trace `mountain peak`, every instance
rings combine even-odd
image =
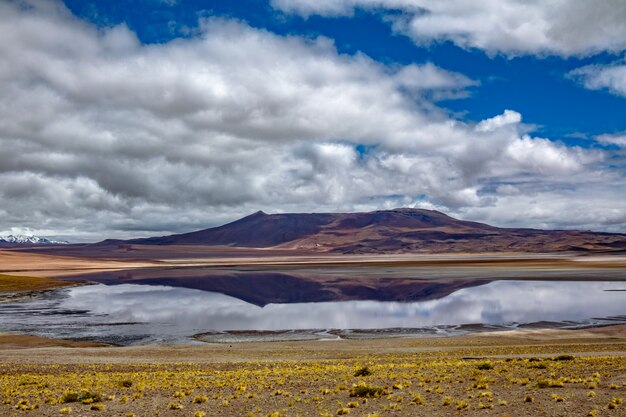
[[[70,242],[64,241],[58,241],[49,239],[42,237],[31,235],[9,234],[11,235],[0,235],[0,244],[14,244],[37,245],[64,244],[68,244]]]
[[[128,241],[135,244],[221,246],[255,248],[271,248],[309,252],[329,252],[349,254],[400,253],[523,252],[540,252],[606,250],[623,250],[626,246],[626,235],[585,232],[500,228],[481,223],[457,219],[439,211],[416,208],[397,208],[387,210],[353,213],[291,213],[269,214],[260,211],[221,226],[188,233]]]

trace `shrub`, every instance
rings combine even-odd
[[[384,395],[388,394],[388,391],[382,387],[372,386],[364,384],[360,384],[352,387],[349,393],[349,397],[357,397],[376,398],[380,397]]]
[[[68,391],[59,399],[59,403],[63,404],[66,403],[78,402],[80,398],[80,397],[79,393]]]
[[[564,381],[560,378],[555,380],[553,379],[538,380],[536,384],[538,388],[554,388],[558,387],[559,388],[564,386]]]
[[[555,400],[557,402],[563,402],[564,400],[564,398],[556,394],[551,394],[551,398]]]
[[[456,409],[458,410],[462,410],[469,407],[469,403],[463,400],[458,400],[456,403]]]
[[[613,397],[609,403],[607,407],[609,409],[615,409],[620,405],[623,403],[623,399],[618,397]]]
[[[175,403],[174,404],[173,402],[168,404],[168,409],[173,410],[179,410],[183,408],[184,408],[181,404]]]
[[[90,404],[96,402],[101,402],[102,398],[101,394],[88,391],[82,391],[79,393],[72,391],[66,391],[63,395],[59,400],[59,404],[78,402],[82,402],[86,404]]]
[[[357,377],[363,377],[371,375],[372,373],[368,366],[363,366],[355,371],[354,376]]]
[[[493,369],[493,365],[491,363],[487,362],[483,362],[483,363],[478,364],[477,368],[480,370],[489,370]]]
[[[411,404],[422,405],[425,403],[425,400],[421,395],[417,394],[412,398],[411,403]]]
[[[575,357],[571,355],[559,355],[552,360],[557,361],[570,361],[575,359]]]
[[[133,383],[133,381],[129,379],[125,379],[125,380],[120,381],[120,386],[124,388],[128,388],[132,387]]]

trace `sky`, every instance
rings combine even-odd
[[[1,0],[0,7],[0,234],[27,233],[80,242],[187,232],[221,224],[254,212],[346,212],[408,207],[435,209],[456,217],[504,227],[530,227],[626,232],[626,2],[621,0],[486,0],[256,0],[229,2],[205,0]]]

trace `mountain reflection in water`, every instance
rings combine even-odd
[[[386,276],[385,271],[374,269],[375,273],[381,275],[363,277],[364,270],[348,271],[338,271],[334,269],[329,273],[321,269],[313,271],[289,271],[183,268],[150,268],[124,271],[107,271],[76,276],[71,279],[95,282],[111,285],[127,284],[162,285],[216,292],[238,298],[249,303],[261,306],[274,303],[300,303],[357,300],[392,301],[410,302],[441,298],[459,289],[472,286],[482,285],[490,281],[459,277],[453,279],[437,278],[420,279],[419,276],[397,277]]]
[[[100,284],[53,291],[35,300],[0,304],[0,331],[17,331],[53,337],[82,338],[124,344],[160,342],[174,343],[187,342],[192,334],[231,330],[327,329],[372,329],[395,328],[427,329],[430,334],[454,332],[460,324],[474,323],[484,325],[509,326],[522,323],[551,322],[572,325],[613,322],[626,322],[626,295],[623,282],[496,281],[480,286],[464,288],[438,299],[410,302],[353,301],[256,305],[222,294],[184,288],[127,284],[108,286]]]

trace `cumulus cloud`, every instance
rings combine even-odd
[[[612,65],[592,65],[583,67],[570,72],[568,76],[578,81],[586,88],[594,90],[607,90],[613,94],[626,97],[626,64],[621,63],[617,63]]]
[[[486,119],[477,124],[476,130],[482,132],[491,132],[499,129],[505,126],[510,125],[516,125],[522,121],[522,117],[520,113],[507,109],[501,114],[488,119]]]
[[[478,48],[491,54],[501,53],[511,56],[528,54],[569,56],[594,54],[602,51],[617,52],[626,49],[626,3],[621,0],[594,2],[583,0],[559,0],[541,1],[511,0],[489,1],[459,0],[440,1],[436,0],[273,0],[272,4],[281,11],[308,16],[316,14],[324,16],[350,15],[358,8],[386,12],[401,11],[389,17],[395,29],[410,36],[416,43],[421,44],[448,40],[463,48]]]
[[[430,203],[454,213],[484,216],[486,211],[468,211],[472,208],[497,211],[502,207],[495,183],[503,184],[520,178],[556,189],[565,184],[571,189],[577,176],[602,181],[602,153],[574,148],[529,135],[519,113],[511,110],[475,124],[454,119],[435,104],[438,99],[459,96],[475,82],[429,63],[401,67],[383,65],[361,54],[341,55],[329,39],[277,35],[233,20],[211,19],[202,21],[197,37],[144,46],[125,25],[101,29],[77,19],[57,1],[32,0],[0,3],[0,200],[0,223],[3,228],[22,227],[32,231],[85,240],[187,231],[215,225],[261,209],[268,211],[319,211],[364,210]],[[564,213],[553,210],[551,220],[557,225]],[[600,212],[595,227],[603,229],[605,212]],[[497,222],[504,225],[513,220],[505,215]]]
[[[507,224],[514,227],[555,228],[563,229],[596,230],[601,229],[606,231],[623,233],[626,220],[626,202],[617,196],[626,194],[626,179],[623,174],[605,174],[586,178],[581,174],[575,176],[576,188],[560,183],[546,183],[540,184],[522,177],[496,185],[497,203],[492,205],[466,206],[454,211],[455,215],[493,224]]]

